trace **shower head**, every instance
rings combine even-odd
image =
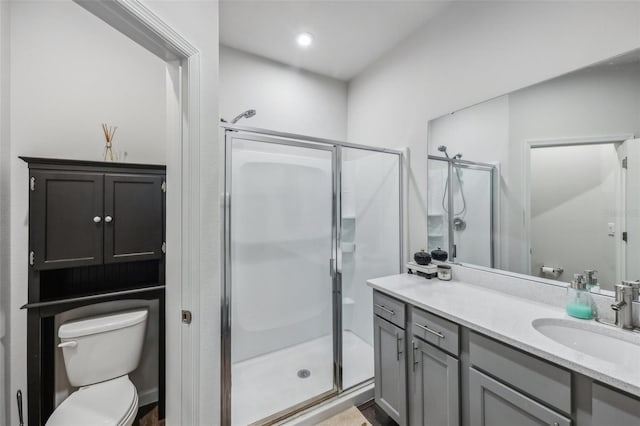
[[[250,118],[256,115],[256,110],[254,109],[250,109],[246,111],[245,111],[237,116],[233,119],[231,120],[231,124],[233,124],[237,123],[240,119],[245,118]]]
[[[447,147],[443,145],[441,145],[437,147],[438,151],[443,152],[448,159],[451,158],[448,155],[447,151]]]

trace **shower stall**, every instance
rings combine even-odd
[[[401,152],[224,124],[225,133],[225,165],[224,282],[222,305],[222,425],[270,424],[371,380],[373,376],[372,290],[365,285],[368,278],[398,273],[401,269],[401,205]]]
[[[450,260],[487,267],[496,267],[496,222],[498,183],[496,165],[463,160],[461,153],[449,158],[444,145],[437,149],[444,153],[444,157],[428,155],[428,215],[427,219],[429,251],[440,248],[448,251]]]

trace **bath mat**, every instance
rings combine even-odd
[[[356,407],[352,407],[332,417],[317,424],[316,426],[372,426],[362,414]]]

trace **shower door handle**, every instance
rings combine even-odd
[[[335,277],[336,273],[336,260],[333,258],[331,258],[329,263],[330,271],[330,275],[332,278]]]

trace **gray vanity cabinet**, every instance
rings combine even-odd
[[[412,365],[410,375],[410,424],[426,426],[456,426],[460,425],[459,412],[459,361],[452,356],[415,337],[412,340]]]
[[[592,426],[598,426],[602,425],[611,426],[621,426],[640,425],[640,400],[619,392],[597,383],[593,383],[592,388]]]
[[[543,425],[556,426],[571,426],[572,421],[517,391],[472,368],[469,372],[469,410],[471,426],[507,426],[511,425],[526,426],[539,426]]]
[[[640,426],[640,398],[602,384],[567,368],[554,364],[531,353],[464,327],[451,320],[375,291],[374,298],[375,399],[377,404],[401,426],[539,426]]]
[[[401,425],[407,425],[406,370],[405,339],[405,330],[376,315],[374,319],[375,388],[375,401],[388,415]]]

